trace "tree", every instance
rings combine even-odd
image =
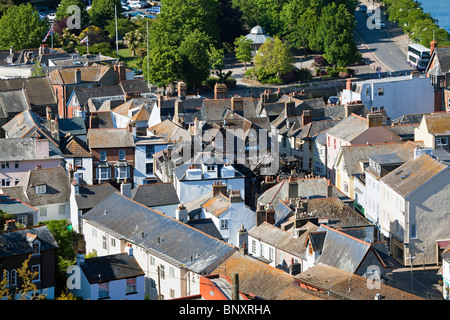
[[[130,48],[131,52],[131,55],[134,56],[136,55],[136,50],[137,48],[143,40],[144,38],[143,34],[138,31],[140,30],[134,30],[127,33],[126,33],[124,38],[126,45]]]
[[[294,62],[289,46],[284,43],[279,39],[275,37],[274,40],[268,38],[260,48],[257,52],[254,59],[257,70],[258,78],[262,78],[275,77],[280,80],[282,75],[288,73],[294,69],[293,62]]]
[[[182,60],[182,64],[181,73],[182,77],[186,82],[187,86],[196,88],[200,87],[201,83],[209,76],[210,70],[210,62],[209,47],[210,39],[207,34],[196,29],[195,31],[186,36],[178,48],[178,51]]]
[[[353,34],[355,26],[354,16],[349,12],[343,3],[338,6],[334,3],[322,8],[322,12],[315,34],[315,43],[318,47],[314,48],[318,51],[324,52],[324,56],[330,64],[341,66],[346,66],[356,61],[359,57],[358,51],[355,43],[353,39]]]
[[[0,0],[0,16],[2,16],[9,8],[14,6],[15,5],[13,0]]]
[[[102,29],[96,26],[92,25],[86,28],[82,31],[78,37],[78,41],[84,40],[83,39],[87,36],[88,36],[89,46],[109,40],[105,35]]]
[[[42,64],[37,60],[36,60],[33,66],[32,71],[32,77],[41,77],[46,75],[46,73],[44,69],[43,68]]]
[[[233,71],[229,71],[226,73],[224,73],[223,70],[225,67],[224,60],[224,49],[218,49],[213,46],[213,45],[210,45],[209,51],[210,67],[214,70],[213,72],[219,79],[219,83],[223,83],[231,76],[232,72]]]
[[[0,50],[8,50],[12,47],[17,50],[39,47],[43,38],[48,30],[48,28],[45,21],[39,19],[38,12],[34,9],[30,3],[10,7],[4,15],[0,19]]]
[[[245,38],[245,36],[240,36],[234,41],[235,47],[236,45],[235,56],[238,62],[244,63],[244,67],[246,71],[247,69],[247,63],[250,63],[252,60],[252,40],[250,39]]]
[[[38,290],[36,285],[33,281],[37,274],[37,272],[33,272],[28,268],[28,264],[31,257],[31,254],[22,264],[21,268],[17,269],[18,283],[21,283],[21,287],[17,288],[15,292],[11,292],[8,288],[8,279],[6,276],[6,270],[4,270],[3,278],[0,284],[0,300],[6,298],[12,300],[17,295],[20,300],[26,300],[30,299],[37,300],[41,300],[45,299],[45,294],[35,294]]]
[[[117,32],[118,38],[122,38],[124,37],[126,33],[136,30],[139,26],[130,19],[124,18],[119,18],[118,16],[117,23]],[[106,25],[104,28],[104,30],[108,35],[111,39],[115,39],[116,35],[116,30],[115,19],[110,19],[112,20],[108,20]]]
[[[63,18],[67,18],[71,16],[77,12],[75,11],[71,10],[67,10],[72,6],[76,6],[79,8],[80,18],[80,29],[85,28],[89,23],[90,18],[88,13],[86,9],[86,6],[83,0],[61,0],[61,1],[56,11],[56,20],[59,20]],[[75,20],[74,22],[71,23],[75,23]]]
[[[91,25],[92,24],[98,27],[104,27],[107,23],[108,20],[115,19],[115,9],[117,9],[117,17],[119,18],[122,11],[122,6],[120,0],[93,0],[91,8],[88,12],[90,16]]]
[[[176,47],[169,47],[159,46],[151,48],[148,56],[144,58],[142,68],[145,79],[150,82],[165,89],[168,84],[172,83],[180,78],[180,75],[182,60],[178,52]],[[148,66],[147,65],[147,60],[149,61]]]

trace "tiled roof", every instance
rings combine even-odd
[[[180,142],[180,140],[186,141],[190,141],[190,133],[186,130],[177,125],[169,120],[166,120],[147,129],[150,133],[163,137],[167,142],[175,143],[176,142]]]
[[[283,300],[287,299],[294,300],[325,300],[330,298],[323,294],[298,287],[294,289],[294,277],[291,275],[279,269],[270,266],[247,255],[243,256],[239,252],[235,252],[229,258],[225,260],[210,273],[213,274],[221,274],[231,278],[233,273],[239,273],[239,287],[241,291],[250,293],[267,300]]]
[[[436,134],[450,134],[450,112],[447,112],[443,113],[437,113],[427,114],[422,118],[422,122],[424,122],[429,133]]]
[[[422,298],[417,296],[393,287],[380,283],[379,284],[379,289],[375,286],[370,288],[367,284],[369,279],[339,269],[322,263],[320,263],[303,272],[295,276],[295,277],[299,282],[337,295],[340,299],[351,300],[374,300],[377,293],[380,294],[383,300],[425,300]]]
[[[368,128],[367,124],[367,120],[359,116],[352,114],[345,118],[339,123],[329,130],[327,132],[328,135],[336,137],[341,139],[345,141],[351,141],[366,130]]]
[[[218,194],[204,204],[203,203],[203,208],[210,213],[211,213],[216,216],[219,216],[225,212],[230,208],[230,199],[226,196],[221,193],[218,193]]]
[[[49,73],[49,76],[54,79],[55,79],[59,76],[63,84],[67,85],[68,84],[72,84],[76,83],[76,71],[79,69],[81,72],[81,82],[99,82],[102,78],[111,68],[107,66],[91,66],[87,67],[69,68],[57,69]],[[57,75],[53,75],[53,73],[57,73]]]
[[[62,140],[61,150],[64,156],[67,157],[87,158],[91,158],[92,156],[89,151],[89,149],[85,142],[77,137],[69,133],[69,134],[65,136]]]
[[[35,145],[36,143],[35,139],[31,138],[2,138],[0,141],[0,161],[22,161],[26,160],[59,159],[63,158],[61,152],[52,152],[55,151],[59,151],[56,147],[51,149],[49,153],[48,157],[36,157],[36,149]]]
[[[57,100],[54,94],[54,92],[47,77],[34,77],[32,78],[4,79],[0,79],[0,91],[17,90],[21,90],[24,88],[29,102],[31,106],[49,106],[57,104]]]

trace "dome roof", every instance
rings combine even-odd
[[[265,35],[265,30],[261,27],[258,25],[254,27],[253,27],[250,32],[250,34],[260,34]]]

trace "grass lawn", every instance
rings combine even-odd
[[[119,47],[119,53],[120,61],[123,61],[126,65],[127,67],[131,69],[135,68],[139,69],[141,67],[137,64],[139,64],[140,60],[139,56],[134,56],[134,58],[131,54],[131,50],[129,48],[125,47]]]

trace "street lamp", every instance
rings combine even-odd
[[[411,274],[411,293],[413,293],[413,265],[412,261],[417,258],[415,257],[417,256],[411,256],[411,253],[409,253],[409,257],[406,258],[406,260],[410,260]]]

